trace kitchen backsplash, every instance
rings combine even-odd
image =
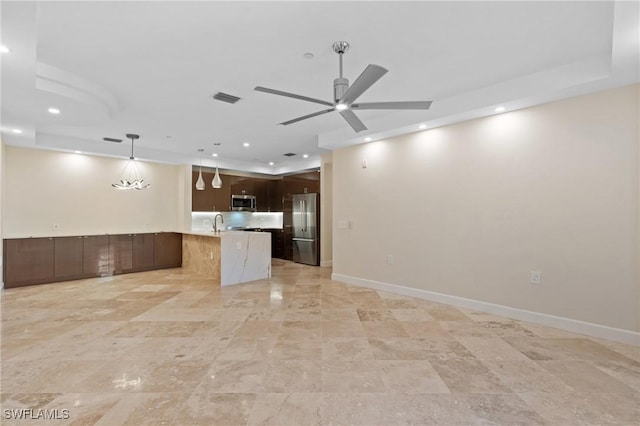
[[[223,224],[218,218],[218,228],[227,230],[235,228],[250,228],[273,229],[283,229],[283,212],[252,212],[232,211],[230,212],[219,212],[224,220]],[[214,217],[218,212],[192,212],[192,231],[196,231],[211,230],[213,226],[213,221]]]

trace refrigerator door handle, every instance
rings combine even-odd
[[[304,222],[303,228],[303,232],[307,233],[307,222],[308,218],[307,217],[306,204],[306,200],[302,200],[302,207]]]

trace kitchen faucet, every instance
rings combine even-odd
[[[214,216],[213,227],[213,231],[214,233],[218,233],[219,232],[217,228],[217,217],[219,216],[221,219],[221,223],[224,224],[224,220],[222,215],[219,213]]]

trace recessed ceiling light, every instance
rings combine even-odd
[[[74,153],[77,154],[82,154],[82,152],[78,150],[75,150]]]
[[[49,108],[48,111],[49,113],[54,114],[60,114],[60,110],[56,108]]]
[[[501,106],[497,107],[496,107],[494,111],[497,112],[501,112],[505,111],[505,107]]]
[[[243,144],[244,147],[248,147],[251,145],[247,142],[246,142],[244,143]]]
[[[304,53],[303,57],[306,59],[312,59],[314,58],[314,54],[310,52],[306,52],[308,53]]]
[[[0,52],[3,53],[10,53],[11,51],[12,50],[7,47],[3,45],[0,45]]]
[[[423,130],[427,128],[427,125],[425,124],[421,124],[420,126],[419,124],[419,129]]]
[[[373,139],[370,137],[365,137],[364,141],[365,140],[367,142],[371,141]]]
[[[348,105],[343,103],[338,103],[337,105],[336,103],[335,109],[339,111],[346,110],[348,107]]]
[[[303,158],[307,158],[310,156],[307,154],[303,154]]]
[[[12,129],[12,132],[16,134],[21,134],[24,132],[20,129]]]
[[[274,165],[274,162],[269,162],[269,165],[272,166]]]
[[[217,157],[219,155],[217,153],[213,153],[212,155],[213,157]]]

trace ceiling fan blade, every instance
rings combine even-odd
[[[340,111],[340,115],[345,119],[355,132],[359,132],[367,129],[365,125],[362,122],[350,109]]]
[[[291,124],[310,118],[331,112],[335,110],[334,108],[329,108],[331,109],[324,110],[310,114],[293,119],[279,124],[283,125],[287,125]]]
[[[254,90],[267,93],[288,97],[292,98],[306,101],[320,104],[329,106],[333,106],[333,103],[313,98],[295,94],[291,93],[263,87],[259,86],[255,86]]]
[[[122,141],[122,139],[119,139],[107,137],[103,137],[103,140],[109,142],[121,143]]]
[[[353,109],[358,109],[362,110],[373,109],[400,110],[429,110],[432,101],[408,101],[406,102],[375,102],[352,104],[351,107]]]
[[[339,103],[343,103],[350,104],[355,101],[358,97],[383,76],[388,70],[377,65],[369,64],[361,74],[347,90],[339,101]]]

